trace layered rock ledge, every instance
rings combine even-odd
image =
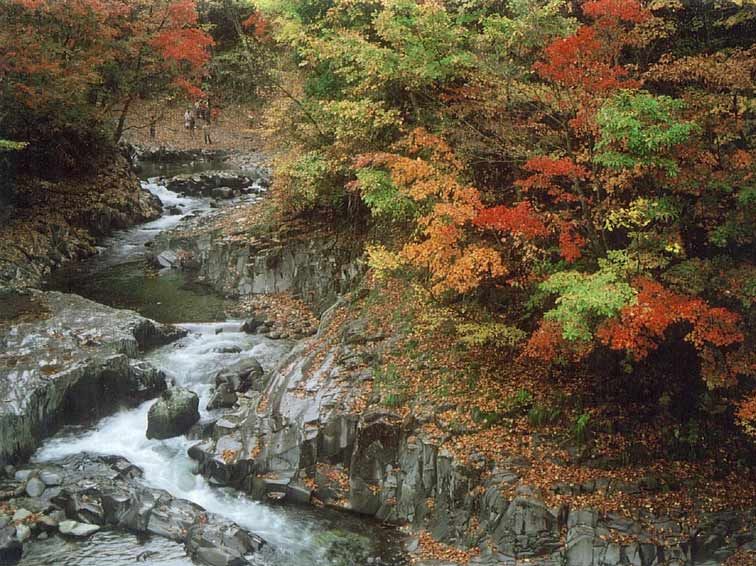
[[[29,291],[24,293],[10,292],[0,295],[0,464],[16,463],[31,455],[43,439],[53,434],[64,424],[91,421],[108,413],[123,403],[137,403],[157,395],[165,388],[164,375],[152,366],[136,358],[141,350],[167,343],[183,335],[184,331],[146,319],[131,311],[113,309],[74,295],[52,292]]]
[[[156,262],[167,253],[180,259],[173,266],[197,272],[198,279],[225,295],[236,297],[258,294],[288,293],[307,303],[317,314],[321,314],[336,301],[340,295],[351,290],[364,272],[364,267],[359,263],[363,250],[360,239],[337,234],[326,226],[282,227],[280,232],[257,236],[250,234],[248,224],[254,216],[254,205],[239,205],[209,216],[189,219],[174,230],[159,235],[152,244],[151,252]]]

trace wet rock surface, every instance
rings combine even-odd
[[[208,411],[223,408],[230,408],[238,402],[238,394],[248,392],[251,388],[261,392],[264,384],[262,380],[264,371],[259,362],[254,357],[248,357],[219,371],[215,378],[215,386],[212,397],[207,405]]]
[[[25,484],[34,479],[54,477],[60,482],[49,487],[37,498],[12,497],[3,504],[15,511],[13,517],[0,530],[0,559],[11,565],[20,559],[22,544],[32,538],[58,534],[73,539],[87,538],[104,529],[120,529],[164,538],[184,544],[187,553],[199,563],[216,566],[248,564],[251,556],[261,551],[265,545],[263,539],[189,501],[176,498],[162,490],[147,487],[141,483],[141,470],[121,457],[92,456],[84,454],[66,458],[58,462],[24,468],[17,476],[29,479],[4,479],[5,483],[16,485],[14,492],[22,492]]]
[[[270,175],[266,168],[260,167],[256,167],[238,171],[217,170],[191,174],[181,174],[162,180],[168,190],[191,196],[203,196],[221,200],[231,199],[240,195],[258,192],[270,185]]]
[[[199,410],[199,399],[196,393],[188,389],[180,387],[173,387],[163,392],[161,396],[150,408],[148,415],[148,425],[146,433],[147,438],[165,439],[174,437],[185,433],[200,419]]]
[[[346,239],[336,237],[327,231],[321,233],[315,229],[299,235],[280,239],[276,236],[261,238],[247,237],[243,229],[236,233],[233,226],[214,225],[214,216],[187,219],[175,230],[158,235],[150,250],[155,262],[196,272],[198,280],[210,286],[223,295],[241,297],[257,294],[290,293],[309,305],[316,314],[320,315],[337,300],[340,295],[350,290],[363,273],[365,268],[358,261],[362,254],[362,245],[358,238]],[[184,258],[180,263],[170,261],[174,256]],[[259,327],[264,325],[257,324],[255,331],[260,332]]]
[[[44,438],[50,436],[64,424],[90,421],[106,414],[122,403],[137,403],[157,395],[165,388],[164,376],[148,364],[134,359],[143,349],[169,342],[183,335],[183,331],[148,320],[131,311],[116,310],[76,296],[55,292],[28,291],[22,294],[8,293],[0,296],[0,313],[5,313],[0,320],[0,464],[14,463],[30,455]]]

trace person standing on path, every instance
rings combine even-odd
[[[205,121],[202,126],[203,133],[204,137],[204,143],[207,145],[212,145],[211,134],[211,125],[209,121]]]
[[[184,114],[184,126],[186,130],[188,130],[190,137],[193,137],[193,120],[191,110],[187,109]]]

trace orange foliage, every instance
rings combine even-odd
[[[564,338],[562,325],[555,321],[543,320],[538,328],[530,337],[520,355],[521,360],[533,359],[551,362],[555,360],[578,361],[591,351],[591,343],[575,341],[571,342]]]
[[[550,80],[564,87],[581,87],[590,93],[604,92],[624,88],[633,88],[638,85],[637,81],[627,79],[627,70],[620,65],[614,64],[616,50],[601,40],[596,30],[589,26],[581,26],[574,35],[555,41],[545,49],[545,61],[537,62],[533,67],[542,78]]]
[[[716,362],[715,350],[743,342],[744,336],[739,327],[740,315],[723,308],[711,307],[702,299],[681,295],[664,288],[661,284],[646,278],[637,278],[634,284],[638,291],[637,302],[622,309],[618,318],[609,320],[600,326],[596,334],[602,342],[614,349],[627,351],[635,360],[642,360],[663,340],[666,330],[674,324],[686,322],[692,326],[686,337],[702,355],[702,362],[712,364]]]
[[[589,179],[591,175],[589,170],[577,164],[572,160],[566,157],[557,159],[546,156],[538,156],[528,160],[523,166],[523,170],[534,173],[527,178],[515,181],[515,185],[527,192],[538,190],[544,191],[557,202],[571,202],[577,200],[576,196],[567,191],[560,185],[559,181],[571,183]]]
[[[264,18],[260,12],[255,12],[242,22],[243,29],[251,33],[258,39],[267,39],[270,34],[269,25],[268,21]]]
[[[355,162],[356,167],[378,166],[387,168],[394,184],[407,196],[420,203],[427,205],[429,211],[418,220],[422,236],[419,240],[405,245],[400,256],[407,262],[428,272],[432,291],[438,293],[448,292],[467,293],[481,285],[483,281],[503,277],[508,271],[498,251],[479,242],[470,241],[467,228],[478,218],[483,208],[479,192],[473,187],[461,184],[456,178],[461,165],[445,141],[421,129],[417,129],[395,147],[406,152],[409,156],[385,153],[362,155]]]
[[[512,207],[502,206],[497,206],[481,210],[474,220],[474,224],[479,227],[488,228],[520,235],[530,239],[549,235],[549,230],[541,219],[536,213],[529,202],[523,201]]]
[[[567,262],[572,263],[581,257],[582,253],[582,248],[586,245],[586,241],[580,234],[576,232],[574,226],[567,222],[560,222],[559,244],[560,254]]]
[[[582,4],[582,10],[584,14],[596,20],[604,20],[604,25],[616,25],[620,22],[642,23],[648,20],[651,16],[649,12],[636,0],[588,0]],[[612,22],[605,22],[609,20]]]
[[[736,414],[739,422],[746,432],[752,436],[756,436],[756,392],[753,392],[739,403]]]

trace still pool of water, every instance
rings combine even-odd
[[[166,323],[220,321],[224,319],[226,303],[224,298],[196,282],[185,272],[169,269],[158,271],[146,265],[145,260],[135,260],[121,264],[113,265],[103,270],[91,272],[84,270],[78,272],[72,269],[59,273],[48,283],[49,287],[61,291],[78,294],[97,302],[118,308],[131,309],[146,317]]]
[[[148,244],[161,232],[179,225],[182,219],[191,214],[203,214],[211,209],[207,199],[183,196],[168,190],[155,179],[143,181],[143,186],[161,199],[165,207],[177,207],[181,214],[163,216],[155,220],[117,233],[102,242],[99,254],[84,261],[64,266],[50,277],[46,283],[47,288],[64,292],[78,294],[100,303],[115,307],[134,310],[146,317],[167,323],[217,321],[224,320],[226,301],[208,288],[199,284],[187,273],[177,270],[166,269],[158,270],[146,262]]]

